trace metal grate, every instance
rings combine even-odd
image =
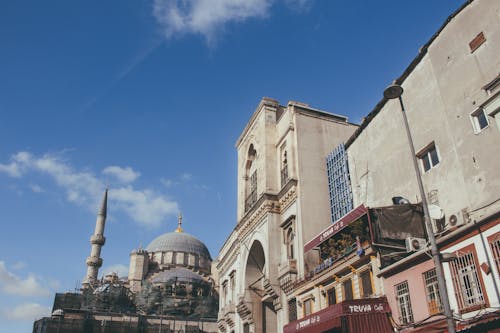
[[[332,222],[336,221],[353,209],[353,203],[351,187],[349,175],[347,156],[344,145],[343,143],[334,149],[326,158],[328,181],[330,200]]]
[[[454,285],[455,285],[455,292],[458,302],[460,310],[465,310],[479,306],[485,305],[485,300],[479,279],[477,269],[472,251],[471,251],[460,254],[457,259],[450,263]]]
[[[290,322],[297,320],[297,307],[296,300],[297,299],[293,298],[288,301],[288,305],[289,321]]]
[[[439,291],[437,278],[435,269],[430,270],[423,273],[423,277],[426,289],[427,301],[430,316],[431,315],[439,313],[443,311],[441,298]]]
[[[405,324],[411,323],[414,321],[409,292],[408,282],[405,281],[395,286],[396,292],[396,297],[398,302],[400,315],[400,323]]]
[[[496,265],[498,273],[500,274],[500,235],[499,235],[496,237],[497,238],[490,241],[490,245],[493,255],[494,261]]]
[[[252,208],[253,206],[257,201],[257,171],[254,171],[250,178],[250,184],[249,182],[250,188],[250,192],[247,197],[245,201],[245,212]]]

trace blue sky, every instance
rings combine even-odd
[[[0,332],[31,332],[33,319],[49,313],[55,292],[74,290],[85,274],[85,259],[90,252],[89,237],[93,231],[98,204],[106,184],[110,186],[109,215],[105,233],[107,241],[102,253],[104,261],[103,270],[127,270],[130,251],[142,244],[146,245],[161,233],[175,230],[178,210],[184,214],[184,230],[204,240],[214,258],[236,222],[236,159],[235,142],[262,96],[274,97],[284,104],[289,100],[305,101],[314,107],[349,116],[350,121],[358,123],[380,99],[384,88],[405,69],[421,47],[462,1],[235,0],[62,1],[5,1],[0,4],[0,205],[2,227],[0,238]]]

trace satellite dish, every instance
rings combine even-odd
[[[431,203],[428,207],[430,217],[433,219],[438,220],[442,219],[444,217],[444,213],[442,209],[439,206],[432,204]]]

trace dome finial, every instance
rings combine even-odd
[[[183,232],[182,223],[182,216],[181,212],[179,212],[178,219],[178,226],[176,230],[174,231],[179,233],[182,232]]]

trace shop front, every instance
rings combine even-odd
[[[290,323],[284,326],[283,333],[346,333],[363,333],[367,332],[374,333],[389,333],[393,332],[393,328],[390,322],[390,309],[385,297],[378,298],[351,300],[332,305],[324,309]]]

